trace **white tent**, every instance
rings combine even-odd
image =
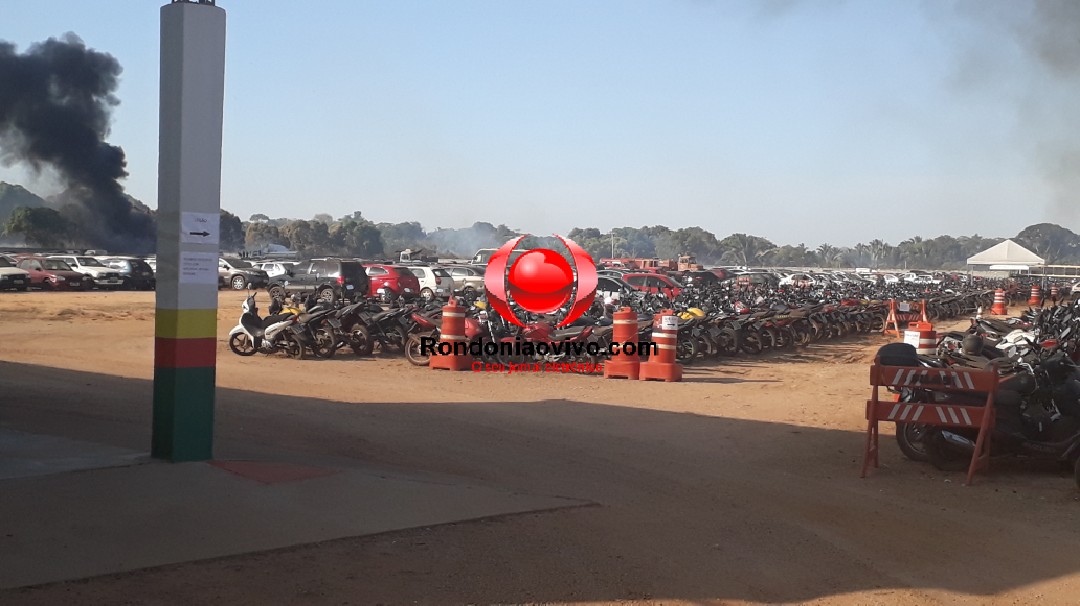
[[[1031,251],[1011,240],[1006,240],[967,259],[967,265],[990,266],[997,266],[990,269],[1005,269],[1026,270],[1031,266],[1041,266],[1045,264],[1044,260]]]

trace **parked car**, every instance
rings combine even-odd
[[[46,290],[83,290],[88,288],[89,279],[82,273],[74,270],[64,260],[35,256],[24,256],[19,259],[17,264],[19,268],[28,272],[30,276],[30,285]]]
[[[420,297],[428,300],[435,298],[449,298],[455,291],[455,281],[448,271],[444,267],[421,266],[408,266],[409,271],[418,279]]]
[[[235,257],[220,257],[219,262],[219,275],[225,278],[233,290],[242,290],[248,287],[259,288],[269,285],[270,281],[267,272],[256,268],[249,262]]]
[[[661,293],[673,298],[677,296],[682,289],[676,283],[666,276],[660,274],[647,272],[640,273],[629,273],[624,275],[623,279],[634,289],[652,293]]]
[[[701,287],[710,286],[722,280],[714,271],[704,269],[696,271],[687,271],[683,278],[683,283],[689,286],[696,286]]]
[[[473,266],[463,265],[454,266],[446,268],[455,281],[455,286],[461,294],[468,295],[474,291],[479,292],[483,292],[484,286],[484,277],[485,269]]]
[[[411,299],[419,296],[420,284],[417,278],[408,267],[384,264],[365,264],[366,272],[369,279],[368,295],[388,302],[398,298]]]
[[[116,270],[120,273],[124,288],[135,290],[151,290],[155,288],[156,281],[153,269],[144,261],[134,257],[110,257],[100,259],[103,264]]]
[[[68,255],[52,255],[47,258],[63,261],[73,270],[83,274],[85,278],[83,282],[84,287],[88,289],[95,288],[117,290],[123,287],[123,281],[118,271],[103,264],[97,258],[90,256]]]
[[[30,288],[31,280],[30,273],[24,269],[19,269],[14,261],[6,257],[0,257],[0,290],[13,290],[26,291]]]
[[[632,293],[635,289],[620,277],[608,275],[600,275],[598,279],[596,294],[596,298],[608,304],[613,304],[624,299],[628,295]]]
[[[270,281],[267,292],[273,297],[283,297],[289,294],[315,294],[319,299],[355,301],[367,295],[369,288],[369,280],[361,263],[354,260],[332,258],[334,259],[316,259],[309,262],[298,263],[288,274],[277,276]]]
[[[808,273],[791,273],[780,276],[779,285],[782,286],[791,286],[797,288],[807,288],[815,285],[817,281],[814,277]]]
[[[260,269],[266,272],[269,278],[273,279],[277,277],[284,276],[291,272],[295,271],[298,264],[297,262],[272,261],[259,262],[254,264],[255,268]]]

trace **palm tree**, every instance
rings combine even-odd
[[[824,267],[832,267],[838,256],[839,250],[835,247],[827,243],[822,243],[817,249],[817,253]]]

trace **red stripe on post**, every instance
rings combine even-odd
[[[155,341],[155,368],[187,368],[212,367],[216,365],[216,338],[177,339],[157,337]]]

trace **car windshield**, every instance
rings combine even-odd
[[[77,260],[79,264],[83,266],[96,267],[106,267],[101,262],[96,259],[92,257],[78,257]]]
[[[227,263],[234,268],[251,268],[253,267],[251,263],[238,259],[226,259]]]
[[[4,257],[0,257],[0,267],[15,267],[12,263],[5,258]]]
[[[58,260],[44,260],[43,265],[46,270],[63,271],[71,271],[72,269],[66,262]]]

